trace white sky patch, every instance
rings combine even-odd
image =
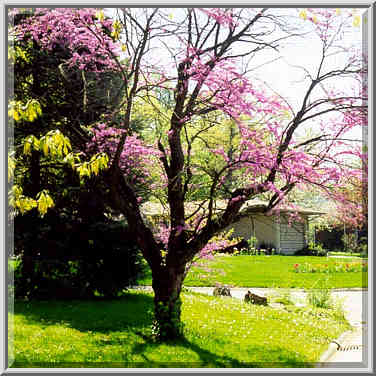
[[[318,36],[313,31],[314,25],[309,21],[304,21],[299,17],[299,13],[296,8],[279,9],[268,10],[270,14],[287,17],[289,26],[296,27],[299,34],[304,32],[304,36],[289,38],[280,42],[278,51],[267,48],[255,54],[249,66],[252,70],[247,74],[250,80],[259,80],[266,83],[268,87],[286,99],[295,112],[299,110],[310,83],[306,70],[311,76],[315,77],[320,62],[322,50],[322,43]],[[360,53],[362,49],[362,26],[364,9],[353,9],[353,25],[339,36],[335,46],[346,49],[355,46]],[[147,59],[147,64],[163,65],[174,76],[176,72],[175,65],[170,53],[164,45],[160,44]],[[347,58],[347,52],[342,52],[333,55],[326,59],[323,69],[326,71],[343,67]],[[177,8],[163,9],[169,18],[175,21],[183,19],[184,9]],[[348,81],[342,79],[335,83],[337,89],[346,89]],[[167,44],[172,51],[177,50],[176,40],[170,40]],[[363,135],[359,129],[351,132],[354,138],[361,139]],[[271,39],[276,39],[285,35],[282,31],[277,30]],[[238,47],[234,46],[232,52],[241,53],[243,44],[239,43]],[[115,8],[106,10],[107,15],[115,15]],[[343,14],[345,10],[339,9],[339,14]],[[314,100],[315,93],[311,96]],[[304,67],[304,70],[299,67]]]

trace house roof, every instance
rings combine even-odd
[[[151,202],[147,202],[142,205],[142,212],[146,215],[150,216],[165,215],[170,211],[168,205],[163,205],[160,203]],[[240,210],[244,215],[248,213],[260,213],[264,211],[268,206],[268,202],[256,199],[246,201]],[[319,215],[326,214],[326,212],[313,209],[309,208],[305,208],[298,206],[293,207],[287,205],[279,209],[280,212],[293,212],[297,211],[299,214],[306,215]],[[207,209],[209,202],[193,201],[191,202],[186,202],[185,207],[186,213],[190,214]],[[214,205],[214,211],[219,212],[223,211],[227,205],[227,200],[217,200]]]

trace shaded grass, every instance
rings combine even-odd
[[[171,367],[175,368],[188,367],[192,368],[201,367],[248,367],[308,367],[317,360],[330,341],[350,326],[333,311],[288,306],[286,310],[249,305],[235,299],[220,297],[213,297],[195,293],[183,293],[182,319],[185,325],[183,339],[166,343],[157,343],[152,339],[151,330],[153,302],[152,295],[144,292],[131,292],[121,299],[108,301],[83,301],[15,302],[15,314],[9,316],[14,322],[14,348],[15,362],[11,367],[116,367]]]
[[[325,279],[327,288],[359,288],[368,286],[367,273],[357,272],[341,272],[325,274],[321,273],[298,273],[294,272],[294,264],[301,264],[308,263],[313,265],[322,264],[333,264],[341,261],[348,262],[349,259],[332,258],[309,256],[249,256],[245,255],[239,256],[222,255],[218,254],[211,260],[201,261],[203,266],[199,267],[193,267],[189,272],[184,282],[184,286],[214,286],[218,283],[238,287],[267,287],[272,288],[276,287],[291,288],[314,288],[320,279]],[[139,285],[151,285],[151,274],[149,269],[145,278],[139,281]]]

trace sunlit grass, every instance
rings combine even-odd
[[[263,287],[304,288],[309,289],[315,287],[320,279],[325,278],[326,288],[359,288],[368,286],[367,272],[347,272],[325,273],[325,275],[317,273],[296,273],[294,270],[294,264],[306,264],[314,265],[327,264],[331,266],[343,261],[348,263],[349,259],[332,258],[308,256],[234,256],[217,254],[213,260],[206,260],[202,261],[202,266],[193,267],[188,274],[184,282],[185,286],[214,286],[218,283],[238,287]],[[138,282],[142,285],[151,285],[151,275],[149,271],[146,277]]]
[[[338,337],[348,326],[336,312],[328,310],[288,306],[280,309],[250,305],[231,298],[207,296],[195,293],[183,293],[182,319],[185,325],[185,339],[164,344],[153,341],[151,334],[152,311],[153,305],[151,293],[131,292],[121,299],[116,301],[28,302],[15,302],[15,315],[10,314],[10,319],[14,319],[14,344],[15,362],[12,367],[172,367],[176,368],[185,367],[306,367],[317,361],[331,340]]]

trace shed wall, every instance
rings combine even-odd
[[[263,243],[273,246],[283,254],[292,255],[298,250],[302,249],[306,244],[306,236],[307,218],[305,218],[304,222],[293,222],[290,226],[288,223],[288,218],[282,215],[280,218],[273,216],[267,216],[260,214],[254,214],[251,216],[242,218],[241,220],[229,227],[234,229],[233,236],[236,237],[241,237],[245,239],[249,239],[254,235],[257,239],[257,246],[259,246]]]
[[[297,251],[303,248],[306,244],[306,233],[307,219],[303,222],[299,222],[295,221],[290,225],[288,224],[288,220],[285,216],[281,216],[280,229],[280,247],[281,253],[289,255],[293,255]]]
[[[253,236],[257,237],[257,246],[260,246],[263,242],[269,245],[273,245],[277,250],[279,241],[278,236],[278,230],[279,224],[275,222],[275,217],[262,215],[260,214],[256,214],[251,216],[243,218],[238,222],[229,227],[234,229],[233,236],[237,237],[241,237],[245,239],[249,239]]]

